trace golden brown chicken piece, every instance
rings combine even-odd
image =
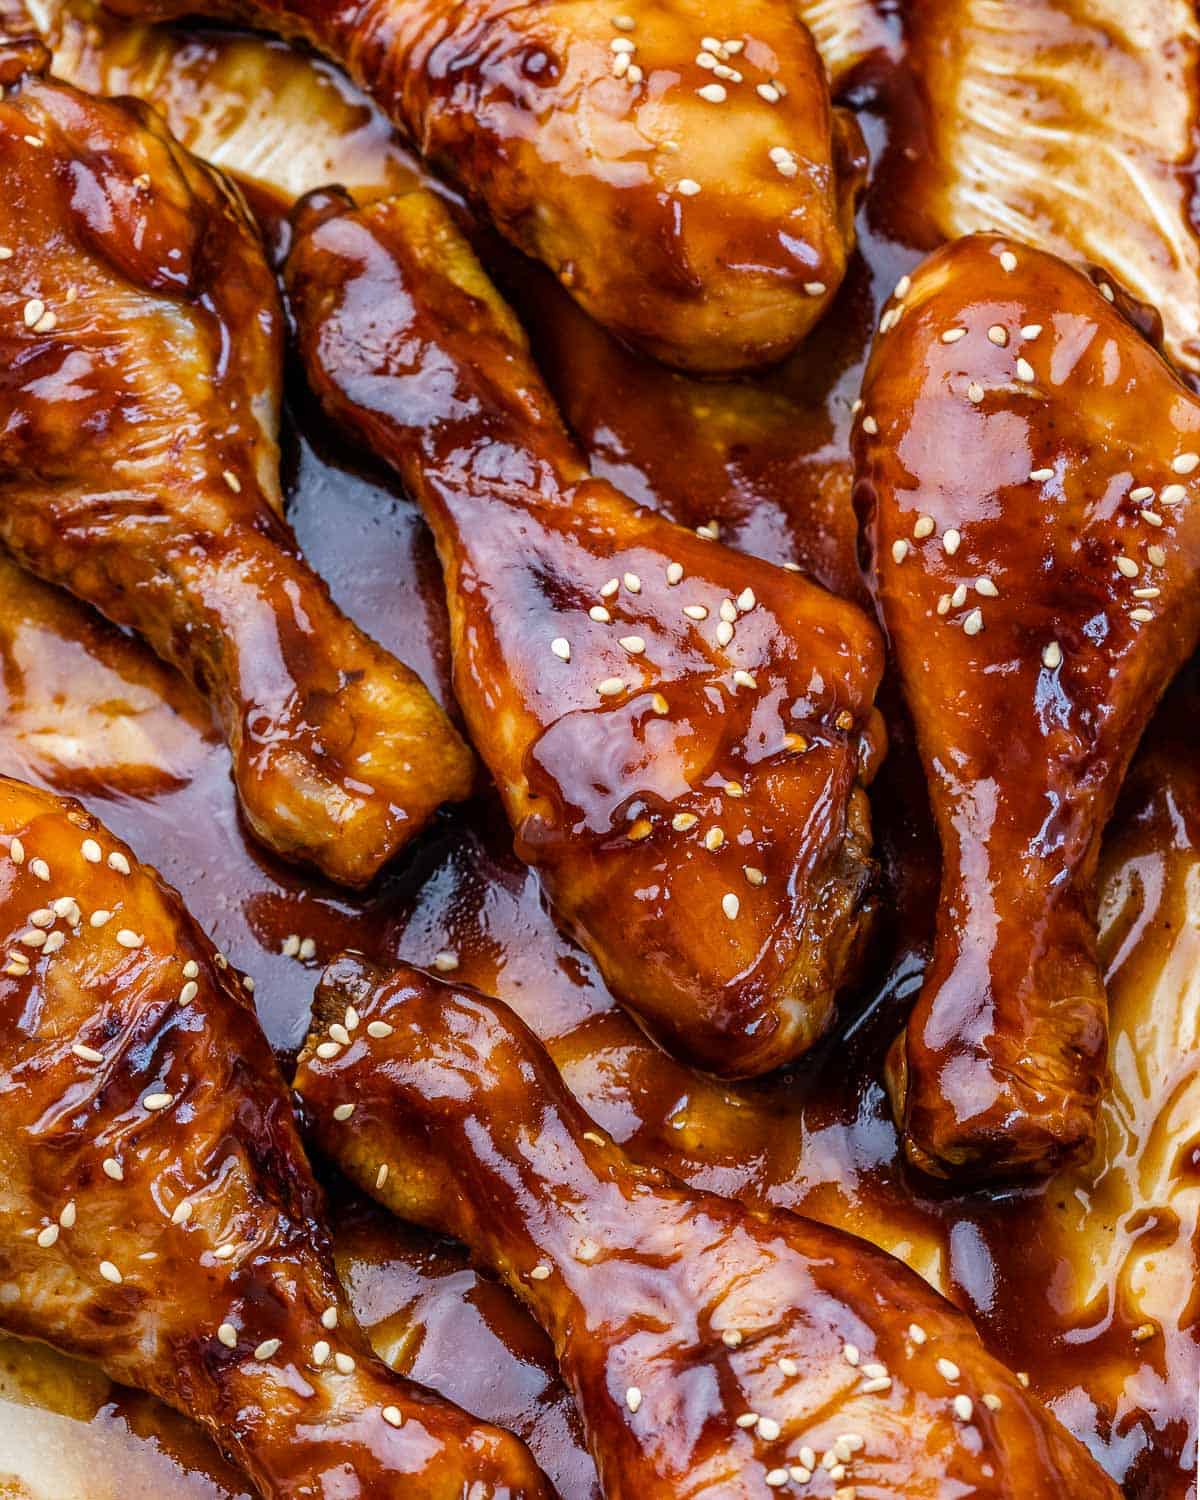
[[[727,1076],[763,1072],[799,1054],[823,1031],[863,933],[870,870],[868,812],[863,786],[878,749],[873,695],[882,667],[878,637],[864,614],[802,579],[661,519],[587,473],[537,373],[520,330],[437,199],[421,192],[352,211],[343,197],[319,194],[301,208],[286,277],[302,354],[315,390],[329,411],[397,470],[422,505],[436,537],[449,599],[456,696],[505,802],[521,856],[537,867],[560,917],[594,953],[608,981],[664,1046]]]
[[[399,1214],[458,1237],[518,1295],[549,1334],[580,1411],[608,1500],[764,1498],[776,1490],[848,1497],[970,1495],[1028,1500],[1117,1496],[1113,1482],[983,1345],[969,1320],[908,1269],[865,1242],[780,1210],[755,1211],[636,1164],[599,1132],[569,1094],[539,1042],[503,1003],[446,986],[409,967],[386,974],[347,954],[325,970],[315,1021],[296,1079],[320,1146],[359,1184]]]
[[[303,40],[342,63],[422,153],[484,207],[498,228],[521,249],[545,261],[588,312],[618,334],[668,362],[699,371],[731,371],[779,359],[796,346],[825,311],[841,281],[854,235],[854,205],[866,171],[865,147],[852,114],[831,109],[823,64],[792,0],[624,0],[615,8],[562,0],[519,6],[500,0],[384,0],[356,8],[322,0],[111,0],[113,10],[142,19],[196,13],[241,20]]]
[[[177,895],[75,803],[0,777],[0,923],[4,932],[0,999],[0,1324],[101,1363],[112,1378],[150,1391],[205,1426],[266,1497],[334,1496],[349,1500],[459,1500],[463,1495],[548,1500],[552,1492],[521,1442],[383,1367],[354,1323],[336,1281],[322,1207],[269,1046],[230,968],[189,918]]]
[[[979,235],[941,250],[896,289],[867,369],[855,442],[857,493],[874,555],[875,587],[917,733],[943,849],[942,889],[934,948],[917,1004],[892,1061],[890,1084],[912,1159],[931,1171],[971,1177],[1045,1173],[1091,1152],[1105,1066],[1106,1004],[1097,958],[1094,884],[1100,839],[1133,751],[1164,688],[1200,639],[1200,532],[1195,507],[1200,470],[1200,403],[1114,305],[1115,289],[1019,242]]]
[[[361,885],[426,822],[440,803],[470,790],[470,754],[417,677],[347,621],[301,558],[281,512],[275,435],[281,371],[280,306],[272,277],[242,202],[221,178],[176,145],[153,113],[137,105],[96,99],[42,76],[47,54],[35,43],[0,53],[3,203],[0,207],[0,538],[30,570],[69,589],[145,639],[211,697],[232,747],[241,802],[254,832],[280,854],[312,863],[334,880]]]

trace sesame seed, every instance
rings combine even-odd
[[[880,1378],[888,1373],[887,1368],[884,1364],[877,1362],[873,1362],[862,1366],[862,1371],[864,1375],[870,1378]]]
[[[131,874],[131,867],[128,858],[121,851],[113,851],[107,858],[108,867],[120,874],[127,875]]]
[[[959,1379],[961,1373],[959,1367],[951,1360],[944,1358],[939,1358],[936,1362],[936,1368],[943,1377],[951,1382]]]
[[[615,53],[630,53],[635,50],[636,44],[625,38],[615,38],[610,41],[610,49]]]
[[[550,649],[555,656],[564,661],[569,661],[571,653],[570,643],[564,637],[557,637],[552,640],[550,644]]]
[[[893,291],[893,296],[898,299],[902,299],[906,297],[911,289],[912,282],[910,275],[904,274],[899,279]]]
[[[616,696],[624,690],[625,685],[622,679],[617,677],[609,677],[596,684],[596,692],[602,696]]]
[[[12,258],[14,251],[8,246],[0,245],[0,261]]]
[[[1187,451],[1176,456],[1172,461],[1172,470],[1177,474],[1186,476],[1192,473],[1200,464],[1200,453],[1192,451]]]
[[[180,1004],[188,1004],[195,998],[198,993],[198,986],[197,982],[193,980],[189,980],[182,986],[179,997]]]
[[[708,612],[707,608],[702,605],[694,604],[683,607],[683,613],[692,620],[701,621],[707,618]]]
[[[920,515],[914,525],[913,530],[913,537],[918,540],[922,540],[932,534],[935,529],[935,523],[932,517],[927,515]]]
[[[728,645],[732,641],[734,633],[734,627],[729,621],[721,621],[717,626],[715,634],[717,644],[723,647]]]
[[[763,871],[756,867],[745,865],[743,868],[743,873],[748,883],[756,887],[760,887],[765,883],[766,877]]]
[[[768,1442],[775,1441],[780,1435],[781,1430],[780,1425],[776,1420],[768,1417],[763,1417],[759,1419],[757,1430],[758,1434],[763,1440]]]
[[[616,578],[612,578],[605,583],[599,590],[600,596],[604,598],[612,597],[618,592],[620,585],[620,581]]]
[[[42,948],[46,941],[46,934],[39,930],[27,930],[19,936],[18,941],[26,946],[33,948]]]
[[[737,596],[736,605],[739,612],[744,613],[751,611],[755,606],[757,601],[754,592],[751,588],[747,587]]]
[[[1164,487],[1159,498],[1161,504],[1170,505],[1178,503],[1184,499],[1187,493],[1184,485],[1172,484]]]
[[[1099,282],[1098,289],[1108,302],[1113,302],[1115,297],[1113,289],[1107,282]]]
[[[300,947],[300,938],[298,934],[292,933],[286,937],[282,946],[282,952],[284,956],[290,957],[294,957],[298,956]]]
[[[382,1408],[381,1414],[384,1421],[393,1427],[398,1428],[402,1426],[403,1422],[403,1417],[398,1407],[394,1405],[389,1405]]]
[[[374,1020],[367,1024],[367,1032],[370,1037],[377,1039],[382,1039],[391,1035],[393,1031],[393,1027],[388,1023],[378,1020]]]
[[[764,1478],[764,1482],[771,1487],[779,1487],[785,1484],[789,1478],[787,1468],[776,1468],[767,1472]]]
[[[23,136],[23,140],[28,144],[35,147],[41,147],[45,144],[42,137],[32,134],[27,134]]]
[[[74,1200],[69,1200],[64,1206],[59,1215],[59,1224],[66,1229],[74,1228],[77,1218],[77,1208]]]
[[[719,524],[714,519],[708,522],[700,525],[695,528],[695,534],[700,538],[706,540],[716,540],[719,535]]]
[[[171,1222],[176,1225],[184,1224],[192,1217],[193,1207],[189,1200],[183,1199],[176,1206],[171,1215]]]
[[[217,1336],[220,1343],[230,1349],[236,1347],[237,1341],[237,1332],[234,1326],[228,1322],[224,1322],[218,1327]]]
[[[683,178],[678,181],[675,188],[676,192],[682,196],[689,197],[697,195],[701,192],[701,184],[693,179],[689,178]]]
[[[71,1049],[73,1053],[83,1061],[91,1063],[99,1063],[104,1061],[103,1053],[91,1047],[81,1043],[75,1043]]]
[[[79,923],[81,916],[80,908],[73,897],[58,897],[52,904],[52,908],[56,916],[65,919],[73,927]]]
[[[843,1347],[842,1353],[846,1363],[853,1367],[857,1367],[860,1361],[860,1352],[856,1345],[847,1342]]]
[[[982,612],[977,608],[969,612],[963,621],[963,630],[966,635],[973,636],[983,631],[984,623]]]
[[[1007,330],[1003,325],[995,324],[990,327],[987,331],[987,337],[993,344],[1003,348],[1008,345],[1008,334]]]
[[[907,540],[903,539],[899,539],[893,542],[891,549],[891,553],[893,560],[896,564],[901,564],[909,552],[909,544]]]
[[[386,1183],[389,1173],[389,1165],[383,1162],[379,1167],[375,1181],[376,1190],[382,1189]]]
[[[788,1470],[789,1474],[793,1481],[802,1484],[806,1484],[811,1480],[812,1474],[811,1470],[801,1465],[790,1465]]]
[[[318,1043],[314,1050],[317,1057],[323,1060],[330,1060],[338,1056],[342,1048],[341,1044],[333,1041]]]
[[[942,543],[946,555],[953,556],[957,553],[961,542],[960,532],[956,529],[950,528],[943,534]]]
[[[354,1112],[356,1106],[352,1103],[344,1103],[335,1107],[333,1111],[333,1119],[339,1122],[343,1122],[349,1119]]]
[[[1043,482],[1054,477],[1054,468],[1044,467],[1038,469],[1032,470],[1029,475],[1029,479],[1034,482]]]
[[[722,910],[727,919],[734,920],[738,917],[740,909],[740,900],[734,892],[726,892],[722,898]]]
[[[44,881],[49,881],[51,872],[47,863],[44,859],[38,858],[34,858],[29,863],[28,867],[31,873],[38,879]]]
[[[42,1248],[49,1248],[55,1244],[59,1236],[60,1230],[58,1224],[51,1224],[44,1227],[38,1234],[36,1238],[37,1245]]]
[[[974,1411],[973,1403],[970,1397],[960,1393],[954,1397],[953,1404],[955,1414],[962,1422],[970,1422]]]
[[[744,1429],[754,1428],[759,1423],[759,1417],[757,1413],[753,1412],[746,1412],[738,1415],[735,1420],[738,1427]]]
[[[867,415],[862,420],[862,427],[863,431],[872,436],[877,435],[879,429],[877,420],[873,416]]]
[[[826,282],[818,281],[811,281],[803,284],[803,289],[807,295],[818,297],[824,295],[827,290]],[[783,171],[782,166],[779,170]],[[785,171],[784,175],[788,175]]]
[[[441,972],[450,972],[456,970],[459,965],[458,955],[450,951],[441,951],[435,955],[432,962],[434,968]]]
[[[124,1176],[123,1169],[118,1161],[111,1157],[107,1157],[102,1162],[102,1169],[109,1178],[115,1181],[124,1181]]]
[[[299,952],[299,957],[303,960],[310,959],[315,956],[316,950],[316,944],[314,939],[310,937],[306,937],[302,939]]]
[[[1147,508],[1139,513],[1142,521],[1151,526],[1156,528],[1163,526],[1163,517],[1159,514]]]
[[[733,680],[736,686],[740,687],[753,689],[757,687],[757,681],[753,674],[743,669],[736,669],[733,674]]]
[[[1144,485],[1133,488],[1130,492],[1129,499],[1140,502],[1152,498],[1154,494],[1153,488],[1147,485]]]
[[[55,913],[49,908],[39,908],[30,914],[29,921],[33,926],[45,928],[52,926],[55,919]]]
[[[942,616],[947,615],[951,607],[951,595],[947,593],[943,593],[938,600],[936,608],[938,615]]]
[[[631,572],[626,572],[623,576],[623,581],[626,588],[629,592],[636,594],[641,592],[641,581],[639,576]]]
[[[1016,364],[1016,372],[1018,379],[1025,383],[1030,383],[1034,381],[1036,377],[1032,365],[1022,357],[1017,359]]]
[[[645,651],[646,645],[644,638],[636,635],[631,635],[619,638],[619,644],[629,653],[634,655],[641,654]]]
[[[704,837],[704,843],[706,848],[710,851],[715,851],[723,844],[725,835],[722,828],[716,826],[709,830]]]
[[[42,317],[46,310],[44,302],[37,298],[31,298],[25,304],[23,310],[23,320],[26,327],[32,329]]]
[[[810,1445],[803,1445],[799,1451],[799,1458],[802,1465],[811,1471],[816,1469],[818,1461],[815,1450]]]
[[[892,1380],[890,1376],[882,1376],[866,1381],[860,1388],[863,1393],[870,1394],[880,1393],[891,1388]]]
[[[540,1281],[548,1279],[552,1274],[550,1265],[541,1263],[532,1268],[529,1274],[531,1280]]]
[[[271,1359],[278,1351],[281,1346],[281,1340],[277,1338],[271,1338],[260,1343],[254,1350],[254,1358],[261,1362]]]
[[[1000,1398],[994,1393],[989,1392],[981,1395],[980,1399],[982,1403],[988,1410],[995,1411],[1000,1410],[1003,1404]]]
[[[1151,599],[1159,597],[1161,592],[1159,588],[1151,586],[1152,587],[1140,587],[1132,591],[1133,597],[1139,599]]]
[[[675,815],[672,820],[672,828],[676,831],[682,832],[688,830],[699,820],[695,814],[684,812]]]
[[[1050,670],[1055,670],[1061,665],[1063,657],[1061,647],[1057,641],[1051,641],[1042,649],[1041,659],[1044,666]]]
[[[975,584],[975,588],[978,593],[984,597],[995,598],[999,596],[999,590],[993,581],[985,575],[976,580]]]
[[[91,915],[89,920],[90,926],[94,928],[101,928],[111,920],[113,913],[106,909],[99,909]]]
[[[1016,269],[1017,263],[1017,257],[1010,250],[1004,250],[999,257],[999,262],[1002,268],[1007,272],[1011,272]]]
[[[725,1346],[729,1348],[737,1348],[743,1343],[743,1335],[739,1330],[733,1329],[727,1329],[722,1332],[722,1341]]]
[[[99,1274],[108,1282],[118,1285],[123,1282],[122,1272],[110,1261],[104,1260],[99,1263]]]
[[[634,30],[636,24],[634,18],[626,14],[621,14],[611,17],[611,24],[616,28],[620,30],[630,32]]]
[[[1032,323],[1022,327],[1021,334],[1024,339],[1030,340],[1034,340],[1039,337],[1042,331],[1043,325]]]
[[[338,1309],[336,1304],[330,1304],[323,1310],[320,1321],[325,1329],[331,1330],[337,1326],[338,1322]]]
[[[773,104],[778,102],[780,97],[778,90],[772,84],[766,83],[761,83],[756,86],[756,93],[766,102]]]
[[[25,850],[22,842],[18,837],[14,837],[10,840],[9,851],[9,856],[13,863],[19,865],[23,863],[25,858]]]
[[[967,394],[969,401],[977,405],[983,401],[985,392],[983,387],[980,383],[972,381],[967,388]]]
[[[901,317],[902,308],[893,307],[886,310],[879,320],[879,332],[886,333],[894,327]]]
[[[949,345],[955,343],[967,335],[968,330],[964,327],[959,326],[943,331],[940,337],[942,343]]]
[[[349,1033],[345,1026],[338,1022],[334,1022],[329,1027],[329,1034],[332,1039],[341,1046],[346,1046],[350,1044],[351,1038]]]
[[[589,616],[595,623],[607,623],[611,622],[611,615],[609,611],[602,606],[596,605],[589,608]]]
[[[144,941],[144,937],[128,929],[120,929],[116,934],[116,940],[118,944],[128,949],[136,949],[141,947]]]
[[[65,944],[65,934],[60,931],[49,933],[42,950],[44,956],[48,956],[59,950]]]
[[[1124,576],[1128,578],[1136,577],[1140,571],[1138,563],[1133,559],[1125,555],[1118,555],[1115,560],[1118,571]]]
[[[1030,1384],[1030,1378],[1027,1372],[1019,1371],[1016,1374],[1016,1378],[1019,1384],[1024,1388],[1028,1388]]]
[[[680,583],[684,576],[684,568],[679,562],[672,562],[667,565],[665,572],[666,580],[669,585],[676,585]]]
[[[625,1401],[628,1408],[631,1413],[636,1413],[640,1407],[642,1400],[642,1391],[636,1386],[631,1386],[627,1388],[625,1395]]]
[[[334,1356],[334,1363],[338,1372],[344,1375],[348,1375],[353,1372],[355,1366],[355,1362],[352,1356],[338,1351]]]
[[[735,623],[737,619],[737,609],[732,599],[726,598],[720,604],[719,611],[721,619],[730,623]]]
[[[1149,623],[1154,617],[1152,611],[1143,607],[1133,609],[1130,613],[1131,620],[1140,623]]]
[[[169,1107],[174,1102],[174,1095],[168,1092],[157,1092],[145,1096],[142,1102],[145,1109],[151,1112],[159,1112]]]
[[[319,1340],[312,1346],[312,1362],[319,1367],[323,1366],[329,1359],[331,1352],[331,1345],[326,1340]]]
[[[865,1440],[859,1433],[846,1433],[838,1436],[835,1441],[834,1448],[841,1462],[849,1462],[855,1453],[862,1450],[865,1446]]]
[[[1147,548],[1147,558],[1150,564],[1157,567],[1165,566],[1166,561],[1166,554],[1165,549],[1157,545],[1153,545]]]

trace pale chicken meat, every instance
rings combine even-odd
[[[864,613],[793,574],[722,547],[708,527],[699,535],[654,515],[590,473],[564,430],[516,323],[438,200],[423,192],[355,209],[343,195],[318,195],[301,206],[285,276],[300,352],[317,396],[346,429],[395,468],[422,506],[439,546],[450,611],[456,699],[503,798],[522,857],[537,867],[559,916],[596,957],[610,985],[666,1048],[730,1077],[764,1072],[802,1053],[829,1024],[837,992],[853,972],[871,908],[868,810],[864,790],[882,745],[873,697],[883,663],[878,634]]]
[[[463,798],[471,787],[472,757],[418,677],[345,618],[302,558],[281,512],[276,437],[282,370],[281,308],[258,236],[235,189],[173,141],[154,113],[132,103],[95,99],[45,75],[46,53],[33,42],[0,54],[4,194],[0,214],[0,539],[24,565],[134,629],[210,698],[231,747],[242,808],[255,833],[277,853],[314,865],[333,880],[362,885],[449,799]]]
[[[1106,1059],[1106,1001],[1097,955],[1095,881],[1100,842],[1129,761],[1161,695],[1200,639],[1200,534],[1196,506],[1200,469],[1200,402],[1121,311],[1117,292],[1050,255],[999,236],[976,236],[946,247],[896,287],[869,362],[855,437],[856,491],[874,561],[874,585],[916,731],[942,847],[941,897],[932,955],[908,1027],[892,1055],[890,1084],[911,1158],[931,1171],[967,1178],[1042,1175],[1092,1154]]]
[[[551,1500],[552,1490],[520,1441],[389,1370],[372,1355],[336,1280],[321,1198],[297,1134],[290,1097],[237,976],[191,919],[176,894],[78,804],[0,777],[0,1326],[96,1361],[116,1380],[149,1391],[203,1425],[268,1500],[337,1495],[343,1500]]]

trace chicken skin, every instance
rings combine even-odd
[[[302,40],[341,63],[426,158],[482,205],[500,231],[525,252],[544,261],[589,313],[608,328],[670,364],[701,372],[733,371],[780,359],[796,346],[830,305],[854,241],[854,205],[865,176],[866,153],[853,115],[831,108],[822,59],[791,0],[623,0],[617,8],[564,0],[522,6],[495,0],[384,0],[353,8],[317,0],[109,0],[113,10],[145,20],[197,13],[250,23]]]
[[[874,584],[918,737],[943,853],[937,932],[920,996],[890,1060],[890,1087],[911,1159],[929,1171],[971,1179],[1045,1174],[1091,1153],[1105,1074],[1106,1002],[1096,949],[1095,877],[1100,840],[1132,753],[1161,694],[1200,639],[1200,528],[1194,518],[1200,472],[1200,403],[1120,311],[1122,295],[1045,253],[996,236],[977,236],[944,248],[897,287],[868,364],[855,440],[856,492],[874,559]]]
[[[333,417],[395,468],[422,506],[437,541],[449,601],[456,698],[506,805],[520,855],[537,868],[560,918],[594,954],[611,986],[666,1048],[721,1075],[756,1075],[796,1057],[822,1032],[859,947],[870,905],[869,817],[863,786],[879,753],[878,715],[872,706],[883,654],[873,626],[859,610],[792,574],[665,521],[587,473],[532,362],[522,333],[437,199],[419,192],[354,211],[342,195],[318,194],[301,205],[285,277],[301,353],[315,391]]]
[[[867,1243],[781,1210],[756,1211],[636,1164],[597,1130],[568,1092],[540,1043],[503,1003],[445,985],[410,967],[386,973],[345,954],[326,969],[296,1080],[320,1148],[365,1189],[402,1216],[457,1236],[513,1290],[552,1337],[565,1380],[576,1399],[607,1500],[764,1499],[778,1488],[824,1496],[1010,1497],[1014,1500],[1115,1498],[1116,1486],[1003,1365],[988,1354],[969,1320],[908,1269]]]
[[[337,1496],[344,1500],[459,1500],[462,1495],[549,1500],[553,1493],[523,1444],[382,1366],[352,1319],[334,1274],[321,1203],[270,1048],[236,979],[167,886],[76,804],[3,777],[0,784],[0,919],[4,932],[0,995],[0,1324],[98,1362],[116,1380],[148,1390],[202,1424],[267,1497]]]
[[[3,201],[0,207],[0,538],[25,566],[133,629],[209,696],[232,748],[240,802],[255,833],[278,854],[313,864],[334,881],[361,885],[449,799],[466,796],[472,778],[470,753],[418,678],[346,620],[300,555],[281,513],[276,432],[282,365],[281,308],[256,232],[238,196],[218,175],[182,150],[145,106],[93,98],[45,76],[46,52],[33,42],[0,52]]]

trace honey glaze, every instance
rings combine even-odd
[[[1189,766],[1200,684],[1189,676],[1150,728],[1106,843],[1101,882],[1102,951],[1112,1011],[1111,1070],[1098,1163],[1037,1188],[957,1197],[903,1169],[879,1078],[882,1058],[919,985],[929,858],[922,789],[905,767],[902,725],[873,794],[876,828],[902,917],[879,947],[874,982],[845,1002],[835,1035],[797,1071],[755,1086],[719,1084],[665,1059],[611,1002],[590,960],[556,931],[491,799],[445,817],[363,898],[297,875],[255,848],[239,824],[225,751],[194,694],[133,641],[6,563],[0,573],[0,767],[78,797],[172,881],[233,963],[253,977],[260,1014],[275,1046],[286,1053],[299,1043],[320,965],[344,945],[440,968],[508,1000],[549,1044],[570,1088],[615,1140],[700,1186],[798,1208],[866,1236],[902,1257],[975,1315],[985,1336],[1138,1500],[1187,1496],[1195,1479],[1197,1311],[1194,1289],[1200,1226],[1200,1044],[1195,1032],[1200,882],[1200,782]],[[556,339],[558,311],[543,313],[534,332],[547,370],[596,467],[642,499],[692,522],[717,517],[725,539],[777,560],[796,560],[847,593],[856,588],[845,435],[863,353],[883,295],[915,256],[870,231],[880,207],[869,203],[860,234],[863,261],[850,273],[815,371],[800,357],[755,384],[699,384],[643,364],[572,314],[577,331]],[[568,1500],[596,1495],[594,1478],[541,1336],[496,1285],[465,1267],[461,1252],[338,1199],[339,1261],[358,1314],[386,1356],[470,1408],[521,1430]],[[239,1480],[204,1443],[144,1398],[113,1390],[93,1370],[8,1342],[0,1420],[0,1470],[38,1500],[124,1495],[240,1495]],[[431,548],[411,503],[347,455],[298,397],[288,515],[304,550],[346,611],[445,697],[446,639]],[[249,132],[236,165],[258,183],[290,193],[319,182],[322,161],[361,189],[373,170],[390,187],[404,164],[378,119],[339,85],[346,116],[311,91],[323,67],[271,43],[184,32],[191,72],[137,66],[135,47],[123,76],[103,71],[118,55],[93,38],[95,81],[159,96],[178,86],[182,119],[219,121],[231,98],[270,95],[282,68],[294,86],[281,94],[271,139],[308,141],[303,173],[282,146],[255,158]],[[356,178],[334,151],[340,140],[370,143]],[[244,48],[245,73],[214,68],[226,48]],[[721,433],[721,468],[712,465],[712,433]],[[528,316],[534,299],[506,280]]]

